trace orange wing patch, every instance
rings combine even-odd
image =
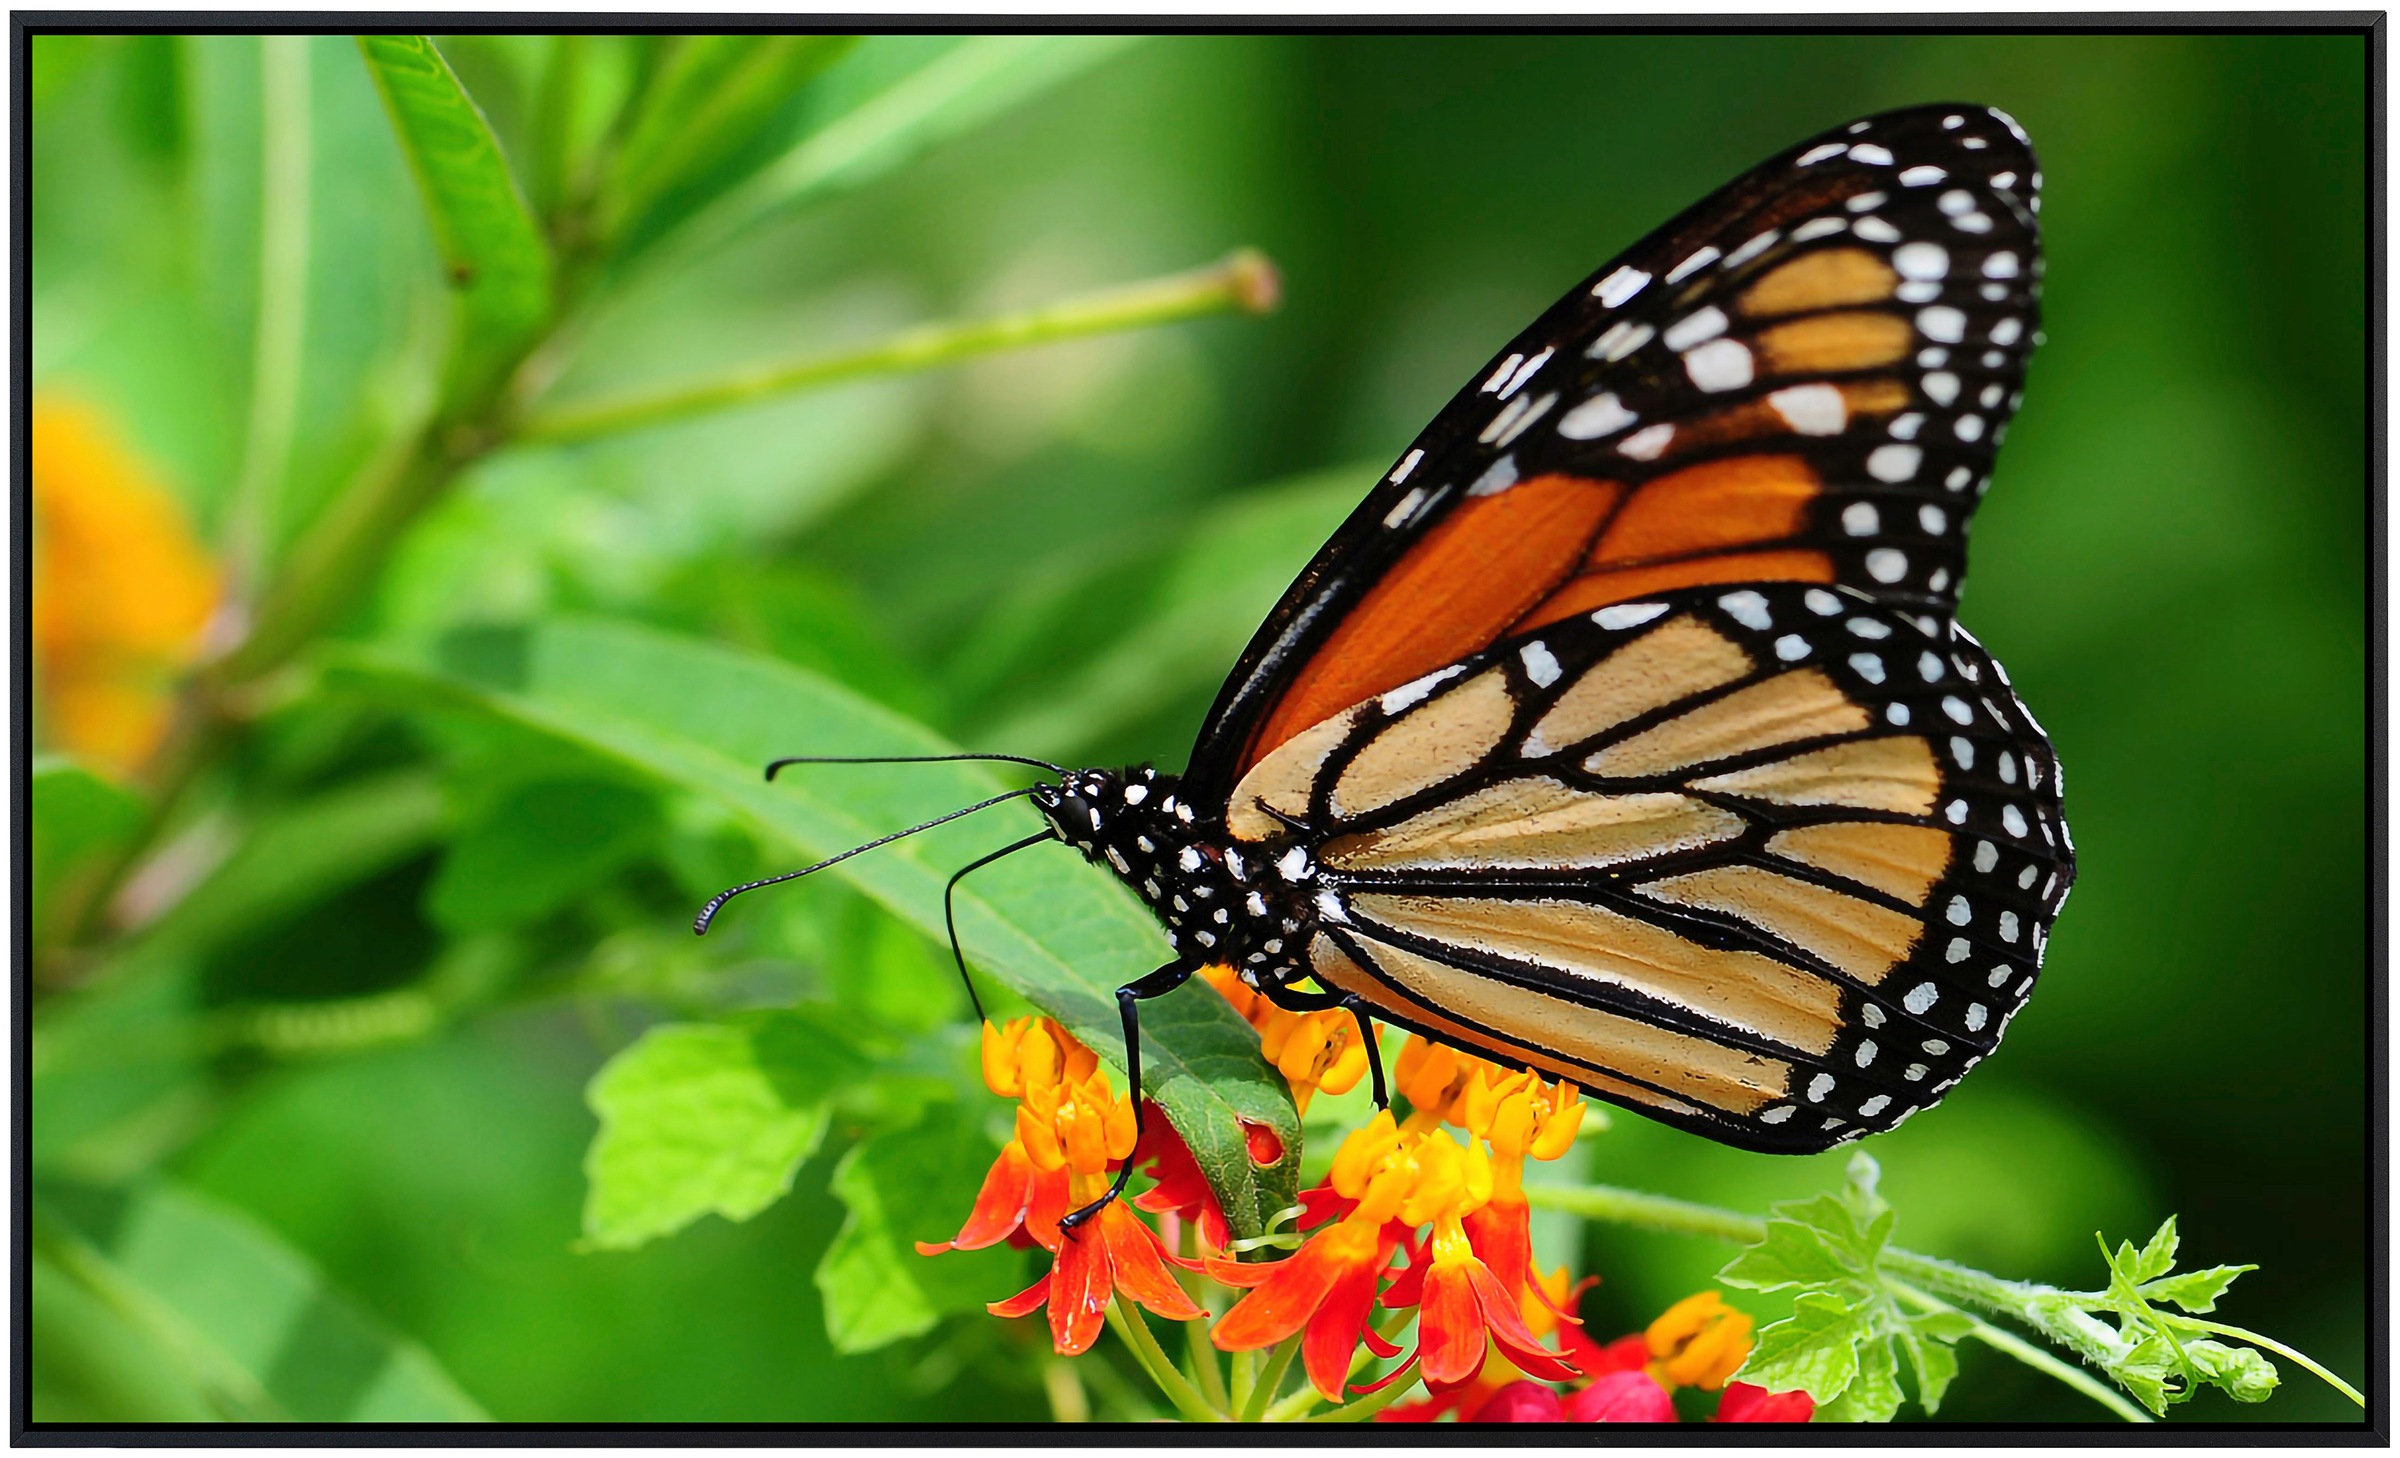
[[[1577,570],[1624,487],[1617,483],[1554,475],[1527,479],[1493,495],[1468,499],[1435,527],[1370,590],[1297,675],[1244,757],[1244,770],[1290,738],[1352,706],[1468,656],[1500,637]]]
[[[1797,456],[1749,456],[1717,461],[1677,471],[1651,481],[1635,494],[1600,538],[1589,565],[1603,569],[1651,559],[1787,539],[1802,527],[1807,504],[1821,489],[1815,473]]]
[[[1835,248],[1803,255],[1765,275],[1743,293],[1738,303],[1743,313],[1754,317],[1781,315],[1881,302],[1891,297],[1899,278],[1883,258],[1859,248]]]

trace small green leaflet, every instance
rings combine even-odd
[[[1896,1217],[1875,1190],[1879,1169],[1872,1157],[1860,1152],[1851,1158],[1845,1190],[1772,1206],[1764,1240],[1744,1251],[1718,1274],[1727,1285],[1763,1291],[1796,1289],[1793,1315],[1764,1328],[1738,1379],[1777,1391],[1806,1390],[1817,1403],[1820,1421],[1889,1421],[1901,1406],[1900,1355],[1905,1351],[1922,1407],[1933,1414],[1958,1368],[1953,1344],[1972,1329],[1972,1321],[1955,1311],[1915,1312],[1903,1309],[1877,1269]]]

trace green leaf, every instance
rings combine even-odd
[[[801,139],[780,157],[710,205],[683,227],[678,251],[705,249],[765,217],[870,181],[895,170],[930,149],[978,127],[1121,51],[1138,37],[1082,35],[997,35],[968,38]]]
[[[1856,1378],[1832,1401],[1819,1406],[1816,1421],[1849,1423],[1888,1423],[1896,1414],[1905,1396],[1898,1380],[1898,1360],[1888,1339],[1871,1339],[1858,1346]]]
[[[1920,1402],[1928,1416],[1936,1413],[1949,1384],[1956,1376],[1958,1363],[1953,1344],[1977,1329],[1974,1320],[1957,1311],[1934,1311],[1901,1318],[1897,1337],[1907,1354],[1917,1384]]]
[[[1862,1304],[1868,1294],[1861,1287],[1852,1301],[1825,1291],[1808,1291],[1795,1299],[1792,1316],[1763,1327],[1737,1379],[1775,1391],[1805,1390],[1821,1407],[1841,1396],[1860,1375],[1862,1348],[1875,1345],[1872,1315]]]
[[[38,755],[33,762],[29,788],[31,904],[36,944],[47,942],[50,931],[46,910],[57,904],[63,887],[100,852],[121,843],[139,828],[147,811],[139,796],[72,761],[55,755]]]
[[[791,100],[794,93],[857,44],[857,36],[739,34],[679,36],[641,98],[641,108],[617,153],[599,207],[597,226],[603,236],[617,240],[635,228],[652,232],[672,224],[676,215],[693,205],[695,186],[748,142]]]
[[[601,1125],[584,1163],[589,1186],[583,1219],[585,1240],[596,1249],[630,1249],[679,1230],[708,1213],[746,1221],[787,1192],[800,1165],[819,1147],[830,1121],[832,1097],[842,1083],[867,1071],[856,1051],[811,1009],[745,1016],[720,1024],[673,1024],[654,1028],[610,1060],[592,1080],[586,1096]]]
[[[2213,1311],[2217,1301],[2240,1275],[2258,1269],[2255,1265],[2214,1267],[2165,1277],[2147,1282],[2138,1288],[2138,1294],[2147,1301],[2169,1301],[2187,1312],[2202,1314]]]
[[[846,1154],[834,1173],[831,1187],[850,1215],[819,1264],[813,1280],[823,1296],[827,1332],[837,1352],[860,1353],[927,1331],[945,1314],[977,1310],[1022,1285],[1020,1256],[1004,1247],[926,1257],[915,1249],[916,1242],[940,1243],[958,1232],[997,1150],[972,1116],[954,1107],[936,1110],[919,1126],[866,1139]]]
[[[220,1416],[257,1421],[342,1422],[482,1421],[487,1416],[421,1347],[382,1326],[329,1286],[309,1261],[245,1215],[174,1186],[156,1182],[120,1188],[46,1181],[35,1193],[35,1245],[56,1268],[119,1315],[192,1380]]]
[[[527,629],[454,634],[419,656],[357,647],[340,653],[327,680],[440,705],[480,709],[611,755],[662,780],[719,801],[804,857],[823,857],[992,794],[999,784],[983,769],[957,764],[789,773],[769,786],[757,767],[779,753],[939,753],[952,748],[931,732],[812,674],[760,657],[617,623],[565,618]],[[974,961],[1062,1023],[1121,1071],[1121,1032],[1113,990],[1162,962],[1167,945],[1152,917],[1102,872],[1057,853],[1030,852],[992,867],[959,888],[959,929]],[[1220,999],[1194,987],[1144,1007],[1146,1088],[1186,1140],[1240,1235],[1258,1234],[1273,1213],[1292,1204],[1301,1133],[1285,1083],[1261,1058],[1255,1033]],[[978,815],[969,831],[921,835],[844,862],[835,871],[931,936],[942,936],[941,893],[949,872],[976,854],[1034,829],[1032,814],[1012,806]],[[1283,1140],[1284,1160],[1262,1169],[1248,1158],[1243,1122],[1266,1124]]]
[[[1767,1291],[1869,1278],[1872,1268],[1849,1209],[1837,1197],[1822,1194],[1809,1200],[1778,1205],[1767,1223],[1765,1239],[1744,1251],[1718,1273],[1718,1279],[1737,1287]]]
[[[513,787],[450,844],[428,893],[427,908],[434,918],[451,931],[468,932],[520,925],[559,908],[630,861],[655,841],[663,823],[656,796],[626,786],[601,782],[545,780]]]
[[[2126,1262],[2128,1278],[2137,1284],[2164,1276],[2172,1269],[2179,1246],[2176,1216],[2170,1215],[2140,1252]]]
[[[551,316],[554,276],[550,252],[490,127],[430,38],[422,35],[370,35],[357,39],[419,182],[432,230],[443,257],[456,307],[456,329],[445,388],[445,405],[453,407],[488,392],[526,351]]]

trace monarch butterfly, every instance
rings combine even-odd
[[[1369,1013],[1714,1139],[1753,1150],[1803,1154],[1891,1127],[1936,1100],[1992,1049],[2029,992],[2074,870],[2055,752],[1993,658],[1954,619],[1966,536],[2037,339],[2039,173],[2023,129],[1991,108],[1931,104],[1860,120],[1784,151],[1678,216],[1578,285],[1503,349],[1434,419],[1286,592],[1231,673],[1179,778],[1147,768],[1066,771],[1026,791],[1047,827],[958,873],[1047,839],[1063,840],[1134,889],[1162,920],[1175,957],[1120,989],[1129,1075],[1141,1087],[1137,1006],[1219,962],[1284,1007]]]

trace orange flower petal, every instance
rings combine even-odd
[[[1117,1288],[1148,1309],[1171,1320],[1191,1320],[1206,1315],[1168,1271],[1157,1236],[1120,1201],[1104,1207],[1097,1218],[1099,1239],[1106,1243]]]
[[[1083,1230],[1063,1241],[1052,1275],[1049,1312],[1055,1350],[1062,1356],[1080,1355],[1095,1343],[1104,1324],[1106,1308],[1112,1292],[1112,1269],[1108,1243],[1095,1231]]]
[[[1476,1376],[1483,1366],[1487,1348],[1482,1310],[1466,1265],[1438,1262],[1425,1277],[1419,1317],[1420,1341],[1418,1351],[1427,1384],[1438,1390],[1462,1384]]]
[[[1039,1308],[1048,1300],[1052,1279],[1051,1273],[1045,1272],[1034,1284],[1016,1295],[997,1302],[987,1303],[987,1311],[994,1315],[1004,1317],[1021,1317]]]
[[[1356,1265],[1341,1271],[1308,1324],[1302,1347],[1304,1366],[1316,1390],[1330,1402],[1340,1403],[1354,1353],[1362,1336],[1369,1335],[1367,1323],[1381,1271],[1372,1265]]]

